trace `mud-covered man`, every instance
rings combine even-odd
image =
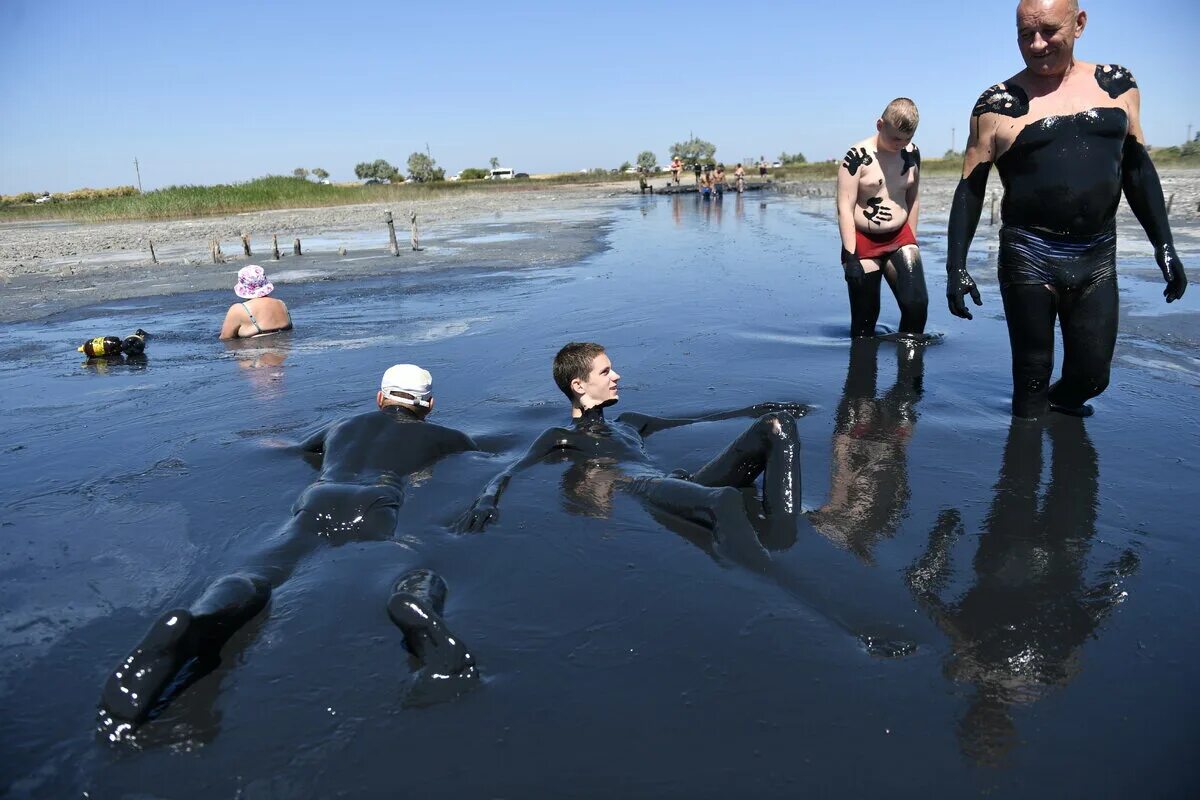
[[[288,579],[300,561],[323,543],[335,546],[349,542],[390,539],[394,534],[408,476],[428,468],[447,455],[478,449],[465,433],[424,421],[434,406],[431,374],[414,364],[398,364],[385,371],[375,400],[378,408],[338,422],[310,437],[297,448],[321,468],[320,477],[296,500],[292,519],[239,570],[215,580],[192,605],[164,612],[143,639],[109,675],[101,700],[102,729],[114,742],[148,717],[190,661],[214,665],[226,640],[267,606],[274,589]],[[417,569],[400,576],[387,603],[390,617],[403,630],[407,647],[421,665],[412,694],[452,696],[479,680],[473,657],[440,618],[447,590],[443,579],[428,570]]]
[[[876,123],[877,133],[851,146],[837,174],[837,215],[842,248],[841,260],[847,283],[851,314],[851,337],[873,336],[880,311],[881,282],[885,276],[901,310],[900,333],[923,335],[927,317],[928,297],[916,236],[919,208],[920,152],[912,142],[919,120],[916,106],[909,98],[897,98],[889,103]]]
[[[1085,417],[1093,412],[1085,402],[1106,390],[1116,338],[1119,306],[1115,266],[1115,215],[1122,192],[1151,242],[1166,283],[1166,302],[1181,298],[1188,282],[1175,252],[1158,175],[1146,151],[1139,117],[1140,92],[1128,68],[1113,64],[1098,65],[1075,60],[1073,50],[1088,21],[1076,0],[1021,0],[1016,13],[1018,44],[1026,67],[1015,76],[984,91],[973,109],[962,177],[953,202],[948,230],[947,295],[951,313],[971,320],[964,298],[969,293],[976,305],[982,304],[978,289],[966,269],[967,252],[981,213],[988,173],[995,163],[1004,186],[998,272],[1012,351],[1013,392],[1012,413],[1019,417],[1038,417],[1049,409]],[[1062,329],[1064,354],[1061,378],[1051,386],[1056,316]]]

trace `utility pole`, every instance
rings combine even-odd
[[[1188,129],[1187,136],[1184,143],[1192,141],[1192,136],[1191,131],[1192,133],[1193,124],[1189,123],[1187,127]]]
[[[142,193],[142,186],[140,176],[140,167],[137,159],[135,156],[135,170],[137,174],[138,188],[139,193]]]
[[[951,133],[952,131],[951,146],[951,151],[954,152],[955,150],[955,137],[956,129],[952,126]]]

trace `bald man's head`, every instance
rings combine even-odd
[[[1080,11],[1078,0],[1020,0],[1016,12],[1018,43],[1029,74],[1039,78],[1060,78],[1065,75],[1074,63],[1073,50],[1075,42],[1082,34],[1087,18],[1086,12]]]
[[[1068,13],[1073,16],[1078,14],[1080,10],[1078,0],[1020,0],[1018,4],[1018,15],[1023,8],[1065,6]]]

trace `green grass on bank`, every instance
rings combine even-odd
[[[451,197],[469,192],[517,192],[561,185],[597,183],[636,183],[636,176],[595,171],[535,178],[497,181],[450,181],[420,184],[364,185],[350,184],[325,185],[289,176],[269,176],[243,183],[208,186],[175,186],[140,194],[130,186],[109,190],[85,190],[59,195],[55,202],[36,204],[21,196],[0,200],[0,221],[67,220],[85,222],[179,219],[223,215],[252,211],[408,201]],[[773,180],[822,181],[835,179],[840,162],[833,161],[790,166],[769,170]],[[1194,146],[1154,148],[1151,155],[1158,168],[1200,168],[1200,154]],[[961,158],[925,158],[922,164],[923,175],[960,176]]]
[[[495,181],[450,181],[421,184],[363,185],[324,185],[296,177],[270,176],[243,183],[208,186],[175,186],[141,194],[68,200],[40,204],[26,203],[5,203],[0,206],[0,221],[47,220],[68,220],[85,222],[177,219],[265,210],[316,207],[442,198],[473,191],[519,191],[557,185],[632,180],[633,176],[617,176],[590,174],[569,174],[550,178]]]

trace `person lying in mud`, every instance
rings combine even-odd
[[[800,446],[794,420],[808,411],[800,404],[769,403],[693,418],[662,418],[627,412],[609,422],[603,410],[619,401],[619,376],[601,344],[570,342],[559,351],[553,362],[554,381],[570,401],[573,426],[550,428],[538,437],[524,456],[496,476],[457,523],[460,531],[480,531],[497,519],[499,501],[513,475],[558,452],[617,473],[613,486],[645,499],[654,512],[661,512],[710,529],[717,552],[738,561],[761,564],[766,553],[747,517],[741,489],[754,486],[758,476],[763,476],[763,536],[794,537],[795,519],[800,512]],[[729,419],[751,415],[759,418],[723,452],[691,475],[677,470],[666,476],[654,467],[644,447],[644,438],[656,432],[697,422]]]
[[[988,174],[995,163],[1004,187],[997,273],[1011,342],[1014,416],[1034,419],[1049,410],[1085,417],[1093,412],[1087,401],[1107,389],[1117,333],[1119,304],[1117,281],[1115,216],[1122,192],[1150,241],[1166,284],[1163,293],[1168,303],[1183,297],[1188,281],[1174,247],[1159,177],[1146,149],[1140,122],[1140,89],[1129,70],[1116,64],[1099,65],[1076,61],[1072,52],[1088,21],[1077,0],[1021,0],[1016,15],[1019,49],[1027,67],[1011,78],[984,91],[973,107],[961,180],[954,196],[948,227],[946,295],[951,314],[970,320],[965,295],[981,306],[980,291],[966,269],[967,253],[981,214]],[[1052,385],[1055,318],[1060,322],[1064,351],[1061,378]]]
[[[425,421],[434,404],[429,373],[413,364],[391,366],[384,374],[376,400],[378,409],[339,422],[305,440],[298,449],[320,465],[320,476],[295,502],[293,519],[239,571],[217,579],[190,607],[168,610],[156,620],[140,643],[115,667],[102,691],[101,717],[114,740],[146,717],[164,699],[162,691],[182,677],[181,684],[189,683],[184,667],[201,674],[212,669],[226,640],[267,606],[272,590],[287,580],[301,559],[326,541],[333,546],[355,541],[391,539],[396,527],[405,477],[426,468],[448,455],[478,449],[467,434]],[[442,578],[422,569],[401,576],[387,605],[391,618],[403,631],[407,647],[421,665],[414,686],[415,692],[450,697],[472,686],[478,678],[473,656],[441,620],[446,589]]]
[[[848,289],[852,337],[873,337],[880,310],[881,283],[885,276],[901,310],[900,333],[922,335],[927,321],[928,297],[916,235],[919,209],[920,152],[912,140],[919,121],[917,108],[909,98],[896,98],[888,104],[876,123],[877,133],[851,146],[839,170],[837,182],[837,216],[841,242],[841,260]]]
[[[249,265],[238,271],[238,278],[234,288],[235,294],[244,301],[230,305],[218,336],[221,340],[265,336],[291,330],[293,326],[289,310],[284,302],[276,298],[269,297],[275,287],[266,277],[262,267],[255,265]]]

